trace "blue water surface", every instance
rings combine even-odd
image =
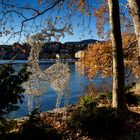
[[[101,91],[104,92],[110,90],[111,90],[111,78],[95,78],[92,80],[87,80],[89,79],[85,76],[81,76],[81,73],[78,67],[79,66],[78,62],[72,62],[74,63],[69,63],[70,71],[70,88],[71,94],[69,100],[69,104],[74,104],[79,101],[80,96],[84,95],[89,93],[89,91],[94,90],[95,95],[96,94]],[[46,111],[54,109],[55,107],[57,96],[56,92],[50,87],[49,87],[43,95],[39,97],[34,98],[34,104],[37,100],[41,101],[39,103],[41,111]],[[24,103],[20,104],[19,105],[19,109],[16,111],[11,112],[8,116],[5,117],[9,118],[14,118],[23,117],[27,115],[28,115],[27,96],[28,95],[24,95]],[[42,62],[44,63],[40,63],[40,65],[41,69],[45,69],[53,64],[54,63],[48,63]],[[17,70],[21,68],[22,64],[20,63],[15,63],[14,65],[16,69]],[[63,96],[60,107],[63,107],[64,105],[64,98]],[[37,98],[39,99],[36,99]]]

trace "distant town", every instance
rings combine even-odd
[[[58,56],[61,59],[78,59],[82,56],[85,49],[87,48],[88,44],[94,43],[99,41],[92,39],[87,39],[89,40],[84,40],[77,42],[67,42],[63,43],[57,42],[53,42],[45,43],[43,47],[41,52],[40,53],[40,60],[56,59]],[[0,45],[0,56],[1,60],[9,60],[13,58],[17,60],[27,60],[30,52],[30,46],[27,44],[26,43],[22,44],[18,43],[14,43],[13,45]]]

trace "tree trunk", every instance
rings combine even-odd
[[[134,25],[134,28],[137,40],[138,40],[138,45],[139,57],[138,56],[139,64],[140,66],[140,0],[128,0],[129,8],[130,8],[130,12],[132,16]]]
[[[119,3],[118,0],[108,0],[109,10],[110,15],[110,19],[111,37],[112,42],[113,64],[113,86],[112,93],[113,91],[112,105],[113,107],[118,109],[118,111],[123,112],[127,111],[127,108],[125,103],[124,92],[124,87],[125,83],[124,76],[124,67],[123,54],[122,41],[120,25],[119,7]]]

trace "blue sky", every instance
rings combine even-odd
[[[25,30],[27,32],[22,32],[22,35],[20,41],[23,42],[25,41],[25,36],[28,34],[33,34],[36,32],[40,32],[45,26],[45,19],[47,19],[51,14],[51,16],[54,20],[58,16],[63,18],[61,19],[56,19],[57,27],[62,27],[65,22],[71,23],[73,28],[73,35],[68,35],[66,34],[64,38],[60,38],[59,42],[60,41],[62,42],[73,41],[77,41],[87,39],[92,39],[90,38],[97,39],[101,39],[96,34],[97,30],[96,29],[96,18],[93,16],[90,17],[91,19],[90,24],[88,24],[89,22],[89,18],[87,15],[82,15],[78,12],[72,13],[72,14],[71,18],[64,16],[70,12],[67,8],[65,3],[62,8],[58,14],[58,6],[53,9],[53,11],[50,11],[37,18],[36,17],[35,24],[31,29],[31,27],[33,24],[33,20],[28,22],[27,22]],[[15,0],[10,3],[23,7],[25,6],[28,7],[32,7],[40,11],[41,11],[45,8],[46,4],[44,6],[43,3],[46,0],[42,0],[42,5],[40,5],[38,4],[38,0]],[[13,28],[15,32],[20,30],[21,26],[21,22],[23,21],[23,18],[17,16],[17,14],[13,13],[10,15],[8,15],[8,21],[6,26],[7,30],[11,30],[8,28],[11,27]],[[24,15],[28,18],[35,14],[30,11],[26,10],[25,11],[18,9],[16,9],[16,10]],[[16,36],[11,38],[7,43],[10,44],[18,41],[19,37],[19,35]],[[10,36],[4,36],[0,37],[0,44],[2,44],[6,42]],[[0,11],[5,9],[4,8],[2,4],[0,6]],[[91,3],[93,7],[97,7],[97,5],[96,4],[91,2]],[[109,26],[107,26],[106,25],[105,30],[108,30]],[[125,0],[121,0],[122,2],[126,2]],[[34,29],[36,28],[37,30],[35,31]],[[93,34],[89,34],[89,32],[91,33]],[[93,11],[90,12],[93,13]],[[83,25],[81,24],[84,23]]]

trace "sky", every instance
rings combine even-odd
[[[74,11],[76,12],[71,13],[71,11],[67,9],[67,5],[65,2],[61,10],[60,7],[62,5],[57,6],[50,11],[49,11],[33,20],[26,22],[25,28],[23,28],[23,32],[19,35],[12,36],[8,35],[4,36],[3,34],[0,38],[0,44],[11,44],[20,40],[21,44],[22,43],[26,41],[25,39],[27,35],[33,35],[33,34],[41,32],[42,29],[46,28],[46,20],[51,17],[56,25],[57,28],[61,28],[64,27],[65,23],[69,24],[69,22],[72,26],[73,31],[73,35],[68,35],[66,32],[65,37],[60,37],[59,41],[63,43],[65,42],[74,41],[78,41],[88,39],[96,39],[100,40],[103,38],[98,37],[96,33],[97,33],[96,24],[96,19],[93,15],[93,10],[90,11],[92,15],[90,17],[85,14],[81,15],[80,12]],[[0,12],[13,10],[11,11],[18,11],[16,12],[10,12],[12,13],[6,15],[7,19],[8,19],[6,23],[2,25],[0,22],[1,27],[0,32],[2,32],[2,29],[5,28],[9,31],[9,29],[12,33],[20,31],[21,27],[21,22],[25,19],[19,15],[22,13],[22,15],[23,15],[27,18],[34,16],[36,13],[32,12],[32,10],[27,10],[29,9],[24,10],[20,8],[11,7],[7,7],[1,3],[0,4]],[[47,6],[51,0],[50,0],[46,3],[43,3],[47,0],[42,0],[42,4],[38,4],[38,0],[15,0],[10,2],[10,4],[15,5],[19,7],[28,7],[33,8],[39,11],[40,12],[44,10]],[[99,6],[91,1],[89,4],[93,7],[96,8]],[[109,30],[109,26],[108,25],[103,28],[107,31]],[[121,0],[122,2],[126,2],[125,0]],[[2,15],[1,13],[0,18],[1,19],[2,19]],[[67,16],[71,14],[70,18]],[[9,0],[5,0],[5,4],[7,1]],[[18,14],[16,13],[20,13],[20,14]],[[68,1],[70,0],[65,0]],[[21,34],[21,39],[20,37]]]

